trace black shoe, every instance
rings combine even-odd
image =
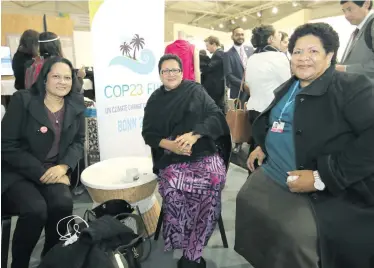
[[[206,267],[204,266],[199,266],[203,263],[198,263],[194,261],[189,260],[183,256],[182,256],[177,263],[177,267],[180,268],[195,268]],[[204,262],[205,264],[205,261]]]

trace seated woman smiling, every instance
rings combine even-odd
[[[178,267],[205,267],[205,262],[202,256],[203,248],[207,243],[214,230],[221,213],[221,192],[226,179],[226,169],[224,161],[217,152],[216,141],[221,137],[229,134],[229,129],[224,116],[222,112],[200,84],[187,80],[182,80],[183,70],[181,61],[177,56],[168,54],[162,57],[159,62],[160,77],[163,85],[152,94],[147,103],[145,110],[142,135],[145,141],[152,149],[154,156],[154,168],[158,170],[159,182],[159,191],[163,199],[164,218],[163,233],[165,244],[165,250],[178,249],[183,249],[183,256],[178,262]]]
[[[336,56],[339,46],[339,36],[329,24],[317,23],[299,26],[290,38],[289,51],[292,55],[291,62],[293,77],[279,87],[275,92],[275,98],[268,108],[264,110],[254,123],[253,134],[258,147],[249,155],[248,167],[254,172],[254,161],[257,160],[261,166],[251,175],[238,193],[236,207],[236,238],[235,249],[256,268],[374,268],[374,84],[365,75],[335,72]]]
[[[31,254],[44,228],[45,228],[45,242],[42,257],[60,240],[56,228],[58,221],[72,213],[73,203],[69,187],[68,173],[75,168],[79,160],[83,155],[83,145],[85,136],[84,112],[85,108],[82,94],[78,94],[74,71],[71,63],[66,59],[58,57],[52,57],[45,62],[36,82],[31,89],[16,92],[12,97],[7,111],[2,121],[1,133],[2,175],[1,183],[2,189],[2,210],[19,216],[13,239],[12,252],[13,260],[11,268],[28,268]],[[58,231],[62,234],[66,234],[66,224],[60,224]]]

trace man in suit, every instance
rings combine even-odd
[[[368,0],[364,1],[341,1],[342,9],[347,20],[353,25],[358,26],[353,33],[343,55],[341,65],[336,65],[336,69],[339,71],[365,74],[374,80],[374,11],[372,9],[373,4],[372,0]]]
[[[227,87],[230,88],[230,98],[233,99],[238,98],[242,79],[246,66],[247,59],[254,53],[253,47],[245,46],[244,44],[245,40],[244,31],[241,27],[237,27],[232,30],[232,39],[234,43],[233,47],[225,53],[224,58],[224,73]],[[242,93],[240,98],[242,102],[246,102],[249,97],[244,91],[249,91],[245,82],[242,87],[245,89]],[[233,150],[235,153],[239,152],[241,148],[241,144],[236,144]]]
[[[224,97],[225,91],[224,74],[223,65],[224,51],[220,47],[220,43],[218,38],[214,36],[210,36],[204,40],[207,49],[212,55],[210,62],[206,64],[201,66],[202,73],[204,77],[203,85],[206,90],[210,96],[222,110],[224,113]]]
[[[252,47],[246,46],[244,44],[245,40],[244,31],[241,27],[235,27],[232,32],[232,39],[234,43],[233,47],[225,53],[224,60],[224,72],[227,86],[230,88],[230,98],[237,98],[239,93],[241,82],[244,72],[246,65],[247,58],[253,54],[254,50]]]

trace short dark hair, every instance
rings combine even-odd
[[[181,70],[182,71],[183,71],[183,67],[181,59],[176,55],[172,54],[166,54],[162,56],[159,61],[158,66],[158,70],[160,74],[161,70],[161,67],[163,63],[164,62],[168,60],[173,60],[177,61],[178,64]]]
[[[68,59],[56,56],[55,57],[51,57],[46,60],[44,62],[40,72],[36,81],[32,86],[31,88],[31,92],[36,95],[39,95],[44,96],[46,91],[45,86],[45,81],[47,80],[47,76],[49,72],[50,72],[53,65],[57,63],[64,63],[68,65],[70,67],[72,75],[72,85],[71,90],[68,95],[73,92],[73,93],[77,93],[80,92],[80,84],[79,84],[72,64]]]
[[[212,36],[207,37],[204,41],[205,42],[207,42],[212,45],[213,44],[217,44],[215,45],[220,46],[220,42],[218,38],[219,37]]]
[[[238,29],[244,29],[240,26],[236,26],[236,27],[232,29],[232,35],[234,35],[234,32]]]
[[[39,32],[30,29],[25,31],[24,31],[20,39],[20,42],[17,50],[24,53],[28,54],[34,57],[38,55],[38,51],[39,45],[38,41],[39,39]]]
[[[280,31],[279,32],[281,35],[281,41],[285,41],[283,40],[288,37],[288,34],[286,32]]]
[[[56,56],[63,57],[61,42],[59,38],[55,33],[51,32],[44,32],[39,35],[39,46],[40,56],[47,58],[52,56]],[[42,41],[47,41],[49,42],[40,42]],[[53,41],[48,41],[49,40],[55,40]]]
[[[351,2],[359,6],[360,7],[362,7],[366,1],[351,1],[341,0],[340,3],[342,5],[348,2]],[[369,10],[371,10],[373,6],[373,1],[371,0],[366,0],[369,1]]]
[[[296,28],[295,32],[291,36],[289,42],[288,50],[292,54],[296,43],[299,38],[309,35],[312,35],[319,38],[321,42],[326,53],[334,52],[331,62],[332,65],[336,64],[337,52],[339,48],[339,38],[338,34],[329,24],[325,23],[307,23]]]
[[[262,25],[257,27],[256,27],[252,30],[252,34],[251,41],[252,45],[256,48],[262,48],[268,45],[268,41],[269,37],[275,34],[275,30],[273,26],[271,25]]]

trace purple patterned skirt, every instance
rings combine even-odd
[[[223,160],[217,153],[216,155],[204,157],[195,162],[172,164],[161,170],[159,174],[159,191],[163,199],[164,218],[163,227],[163,233],[165,244],[165,251],[176,249],[182,249],[185,257],[190,260],[199,262],[202,255],[203,247],[207,245],[208,241],[214,230],[217,222],[220,216],[221,208],[221,190],[223,189],[226,179],[226,168]]]

